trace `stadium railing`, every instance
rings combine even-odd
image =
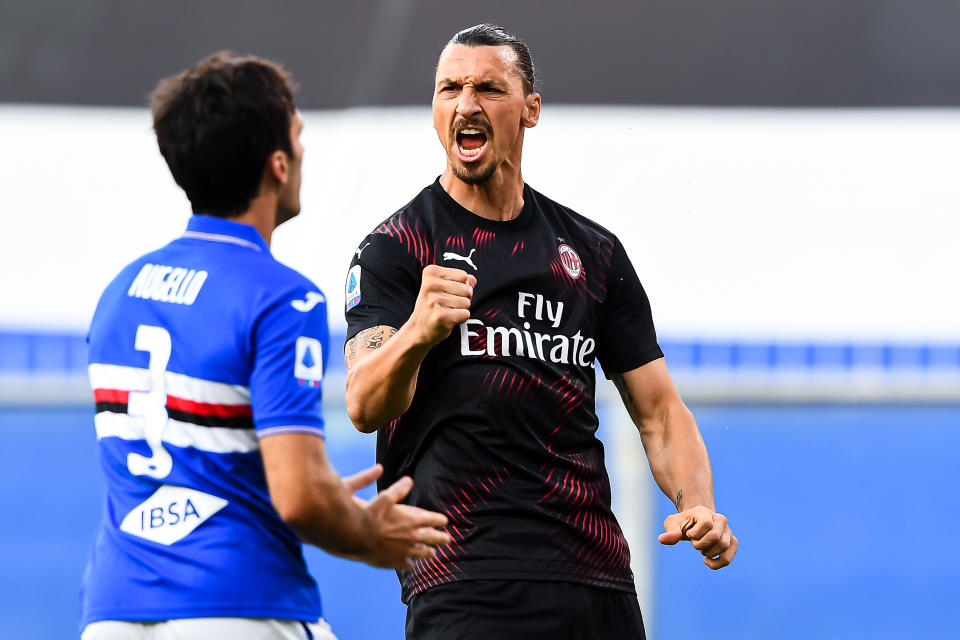
[[[960,400],[960,344],[801,342],[768,342],[665,339],[661,343],[670,370],[685,400],[698,403],[857,402],[955,402]],[[86,377],[87,355],[84,335],[68,332],[0,331],[0,403],[8,405],[54,404],[73,405],[92,401]],[[335,379],[343,375],[343,362],[335,348],[328,361],[328,376]],[[342,400],[342,385],[330,384],[327,395],[329,401]],[[334,335],[330,344],[343,344],[343,335]]]

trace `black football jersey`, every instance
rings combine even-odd
[[[458,580],[493,579],[560,580],[628,591],[635,590],[626,541],[610,508],[611,496],[595,409],[595,359],[609,373],[628,371],[663,356],[656,339],[648,298],[619,240],[604,228],[525,186],[522,213],[511,221],[489,221],[461,207],[436,181],[374,230],[358,246],[346,282],[347,339],[374,325],[403,326],[413,311],[425,265],[433,264],[463,269],[477,278],[469,319],[429,352],[419,371],[415,395],[407,412],[378,431],[377,459],[385,468],[381,488],[405,474],[415,479],[409,503],[447,514],[452,542],[432,559],[418,561],[412,570],[400,572],[404,601],[430,587]]]

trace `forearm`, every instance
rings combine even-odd
[[[430,348],[417,339],[409,322],[398,330],[383,328],[395,333],[380,345],[353,360],[348,353],[348,361],[354,360],[348,368],[346,384],[346,403],[348,414],[358,430],[367,433],[373,432],[402,414],[409,408],[416,390],[416,384],[419,368]],[[361,341],[347,348],[365,348]]]
[[[293,477],[268,474],[272,502],[281,518],[293,529],[304,542],[324,549],[337,555],[353,557],[366,553],[373,543],[373,524],[370,516],[354,499],[351,493],[344,488],[338,475],[322,460],[316,467],[304,470],[307,477],[296,483]]]
[[[372,520],[360,506],[334,505],[326,508],[314,509],[300,517],[292,516],[284,518],[285,522],[295,531],[302,542],[315,546],[337,556],[353,559],[363,558],[373,549]]]
[[[371,526],[370,515],[355,500],[327,459],[323,439],[311,434],[289,433],[269,436],[261,439],[260,446],[271,501],[278,514],[304,541],[341,555],[363,554],[374,542],[375,528]]]
[[[678,511],[701,505],[715,511],[713,491],[712,473],[706,448],[692,414],[678,398],[661,410],[642,419],[638,425],[654,479],[663,492],[674,504]]]
[[[694,418],[677,393],[663,360],[658,359],[628,372],[611,376],[618,388],[631,417],[638,428],[653,476],[661,489],[675,505],[678,513],[668,516],[664,523],[664,532],[657,537],[661,544],[672,545],[688,539],[704,556],[704,563],[714,570],[728,565],[736,552],[737,541],[730,531],[724,515],[716,512],[713,493],[712,473],[706,448]]]

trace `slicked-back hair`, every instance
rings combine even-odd
[[[161,80],[151,96],[152,115],[159,148],[177,184],[185,191],[194,212],[223,217],[236,216],[246,211],[259,191],[267,159],[273,152],[280,150],[292,155],[290,128],[295,108],[292,95],[295,89],[292,78],[280,65],[254,57],[235,57],[231,52],[223,51],[211,55],[185,71]]]
[[[483,23],[462,30],[455,34],[448,43],[473,47],[482,46],[509,46],[515,53],[517,57],[516,63],[517,69],[522,81],[525,95],[532,93],[536,89],[535,71],[530,51],[526,43],[518,37],[506,31],[503,27],[488,23]]]

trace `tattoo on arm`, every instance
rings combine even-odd
[[[682,511],[683,489],[680,489],[677,494],[675,502],[676,507],[678,512]]]
[[[388,340],[399,331],[398,329],[381,325],[364,330],[355,335],[351,340],[347,342],[345,349],[345,364],[348,371],[352,368],[359,356],[368,351],[378,349]]]
[[[622,374],[613,374],[611,378],[619,392],[626,408],[632,420],[637,423],[639,417],[634,404],[634,399]]]
[[[363,342],[366,342],[366,349],[377,349],[381,347],[385,341],[397,332],[397,329],[386,327],[374,327],[369,335],[365,336]]]

